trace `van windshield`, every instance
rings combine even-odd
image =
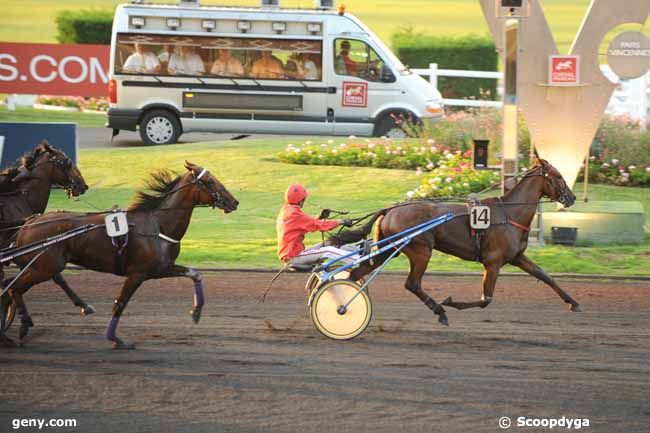
[[[202,76],[218,78],[231,78],[283,80],[322,81],[322,41],[314,40],[202,37],[131,34],[123,34],[117,36],[114,70],[116,74],[158,75],[177,76]]]

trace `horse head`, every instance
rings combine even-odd
[[[552,200],[560,203],[565,207],[570,207],[575,203],[576,197],[566,183],[559,171],[547,161],[538,157],[532,170],[533,171],[539,170],[539,174],[544,178],[543,194]]]
[[[25,155],[22,159],[22,165],[19,169],[18,174],[11,180],[14,182],[21,182],[25,180],[42,177],[48,177],[51,183],[60,185],[66,189],[69,197],[76,197],[86,192],[88,187],[81,173],[78,168],[63,151],[50,144],[47,140],[43,140],[34,150],[31,154]]]
[[[239,203],[231,193],[227,190],[223,184],[206,169],[190,162],[186,161],[185,166],[191,177],[190,182],[194,185],[196,193],[196,204],[210,205],[214,208],[221,208],[226,214],[236,210]]]

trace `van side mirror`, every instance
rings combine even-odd
[[[392,71],[385,65],[384,65],[381,70],[380,81],[386,83],[391,83],[396,81],[396,78]]]

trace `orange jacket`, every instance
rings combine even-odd
[[[276,226],[278,245],[278,250],[277,252],[279,259],[285,262],[301,254],[306,249],[303,242],[306,233],[318,231],[326,232],[338,226],[342,223],[337,220],[321,220],[310,216],[303,212],[299,206],[295,205],[285,204],[282,208],[276,220]]]

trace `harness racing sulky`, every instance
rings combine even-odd
[[[461,310],[478,307],[485,308],[491,303],[500,269],[507,264],[515,266],[549,285],[574,313],[580,311],[579,304],[557,284],[553,278],[526,256],[530,227],[541,199],[546,197],[567,207],[573,205],[576,198],[558,171],[544,159],[538,159],[532,168],[518,176],[518,182],[504,196],[480,200],[473,196],[467,204],[455,204],[437,200],[413,200],[391,206],[358,219],[368,221],[360,228],[343,231],[331,236],[327,242],[336,246],[358,243],[347,255],[330,259],[315,267],[292,268],[299,271],[313,271],[307,282],[309,314],[316,329],[329,338],[341,340],[351,339],[361,334],[369,325],[372,315],[372,305],[369,294],[369,285],[393,258],[403,253],[408,258],[411,268],[404,287],[417,296],[438,318],[439,323],[449,326],[445,306]],[[478,301],[463,302],[448,298],[438,303],[423,290],[421,282],[434,249],[466,260],[480,262],[484,268],[482,295]],[[371,232],[375,232],[372,240],[366,239]]]

